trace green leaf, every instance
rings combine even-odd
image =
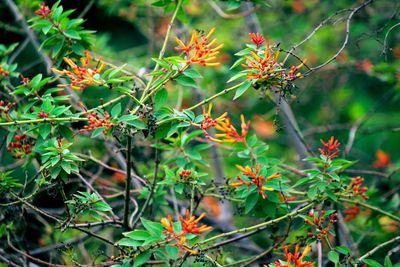
[[[192,78],[185,76],[179,76],[179,77],[175,79],[177,83],[183,86],[195,87],[196,89],[197,85],[196,83]]]
[[[123,238],[117,242],[117,244],[123,246],[136,247],[141,246],[142,242],[140,241],[129,238]]]
[[[135,230],[130,232],[124,233],[122,234],[125,236],[131,238],[135,240],[145,240],[149,238],[151,236],[149,232],[142,230]]]
[[[318,193],[318,190],[316,186],[315,186],[311,188],[310,188],[307,193],[307,195],[310,200],[314,200]]]
[[[203,78],[202,75],[195,70],[193,69],[188,69],[184,71],[183,74],[184,75],[193,79],[198,78]]]
[[[328,254],[328,259],[333,262],[335,263],[339,263],[340,257],[339,259],[339,254],[335,251],[330,251]]]
[[[247,75],[247,73],[245,72],[241,72],[237,74],[230,78],[230,79],[226,82],[229,83],[236,80],[240,78],[246,77]]]
[[[78,32],[74,30],[68,30],[64,32],[64,35],[69,38],[72,39],[81,40],[81,38]]]
[[[393,265],[389,256],[386,256],[385,259],[385,267],[392,267]]]
[[[91,138],[94,138],[102,134],[104,130],[104,128],[102,127],[98,128],[96,128],[92,133]]]
[[[62,161],[61,164],[62,169],[68,174],[72,173],[71,172],[71,165],[70,163],[66,161]]]
[[[351,250],[345,246],[338,246],[334,249],[337,251],[342,254],[346,255],[350,255],[351,254]]]
[[[251,194],[246,198],[245,207],[245,212],[246,214],[250,212],[255,206],[256,205],[259,198],[259,194],[260,193],[256,192]]]
[[[168,97],[168,91],[164,88],[160,89],[162,90],[157,91],[157,93],[155,95],[155,110],[158,110],[164,106],[167,101]]]
[[[50,134],[52,129],[51,124],[45,123],[46,124],[42,124],[39,128],[39,132],[40,136],[42,136],[43,139],[47,139],[45,138]]]
[[[169,255],[172,259],[176,260],[179,254],[179,248],[176,246],[166,246],[166,251],[167,255]]]
[[[141,218],[141,221],[143,225],[149,232],[152,236],[160,236],[162,232],[164,229],[163,225],[161,223],[155,222],[150,221],[143,218]]]
[[[42,108],[44,112],[48,113],[51,112],[51,111],[53,107],[51,103],[51,102],[50,98],[46,98],[43,104],[42,103]]]
[[[235,95],[233,99],[234,100],[235,100],[241,96],[244,92],[246,92],[251,85],[251,81],[245,81],[236,91]]]
[[[378,262],[375,260],[369,259],[365,259],[362,261],[370,267],[383,267],[383,265],[382,265]]]
[[[111,207],[106,203],[102,201],[99,201],[95,203],[94,206],[94,207],[96,210],[105,212],[106,211],[110,211],[111,209]]]
[[[116,116],[120,115],[122,108],[121,103],[116,104],[112,109],[111,112],[111,116],[114,117],[118,117]]]
[[[152,253],[151,251],[146,251],[142,253],[136,257],[135,256],[134,263],[133,267],[141,266],[142,265],[146,263],[149,259]]]

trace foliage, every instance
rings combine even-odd
[[[45,266],[146,266],[155,264],[173,266],[399,266],[400,226],[398,108],[400,46],[396,43],[399,11],[395,3],[388,1],[257,1],[197,1],[181,0],[141,1],[89,1],[82,3],[58,0],[55,4],[7,0],[0,10],[10,10],[19,23],[10,24],[11,18],[1,13],[1,30],[8,38],[1,38],[0,53],[0,260],[7,266],[27,266],[30,262]]]

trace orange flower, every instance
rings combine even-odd
[[[211,117],[212,103],[210,103],[207,111],[206,113],[205,106],[202,106],[203,116],[204,118],[200,126],[200,127],[202,130],[206,130],[211,127],[215,127],[219,121],[220,122],[221,122],[227,117],[228,113],[226,112],[222,114],[222,115],[215,119],[214,119]]]
[[[7,71],[0,65],[0,76],[7,77],[9,76],[9,72]]]
[[[273,188],[265,187],[263,183],[281,176],[281,174],[277,173],[271,175],[267,177],[263,177],[265,176],[259,174],[262,165],[261,164],[257,164],[255,170],[248,166],[244,167],[237,165],[236,166],[242,173],[245,177],[246,176],[252,180],[250,181],[244,181],[238,174],[237,179],[240,181],[235,183],[229,184],[234,187],[238,187],[243,185],[247,185],[249,190],[251,185],[254,184],[258,187],[259,191],[259,192],[265,200],[267,196],[264,191],[267,190],[267,191],[271,191],[275,190]]]
[[[265,41],[263,35],[259,33],[249,33],[249,35],[252,41],[256,46],[256,49],[258,49],[264,42]]]
[[[185,246],[186,240],[186,234],[194,234],[200,236],[204,232],[212,230],[211,226],[202,225],[201,227],[198,227],[197,224],[205,215],[205,213],[201,214],[196,220],[196,216],[190,216],[188,209],[186,212],[186,216],[184,219],[181,215],[180,218],[182,233],[176,233],[174,229],[172,219],[170,215],[167,216],[167,218],[162,218],[161,221],[166,230],[164,232],[167,238],[166,242],[177,241],[169,246],[178,246],[182,250],[188,251],[193,254],[197,254],[197,251],[191,249]]]
[[[90,53],[87,51],[85,51],[85,57],[82,57],[80,60],[82,67],[80,67],[70,59],[65,57],[64,60],[72,69],[72,71],[65,70],[58,70],[52,67],[52,71],[58,73],[62,75],[66,75],[71,81],[69,86],[73,89],[78,90],[83,90],[88,86],[93,84],[98,85],[102,85],[103,83],[97,76],[99,75],[105,66],[105,64],[99,60],[98,64],[93,70],[88,67],[90,59]],[[69,85],[59,85],[59,87],[64,87]]]
[[[250,121],[246,122],[243,115],[241,115],[241,134],[238,133],[236,129],[232,124],[230,118],[225,118],[218,121],[217,120],[217,125],[215,126],[215,130],[216,129],[222,132],[223,133],[219,133],[215,134],[216,138],[212,137],[208,137],[210,140],[221,143],[224,142],[233,143],[240,142],[244,143],[249,130]]]
[[[321,138],[320,142],[324,145],[324,148],[319,148],[319,151],[321,154],[326,156],[327,160],[337,157],[340,151],[338,148],[340,145],[339,141],[337,140],[332,136],[329,140],[329,141],[325,143]]]
[[[278,261],[274,262],[275,267],[310,267],[314,266],[315,262],[309,262],[303,261],[304,257],[308,255],[311,250],[310,246],[306,246],[304,249],[302,254],[300,256],[299,249],[299,245],[297,244],[296,243],[295,252],[293,255],[292,253],[288,251],[288,246],[285,246],[284,251],[285,249],[286,264],[283,264]],[[273,265],[269,264],[271,265],[264,265],[264,267],[273,266]]]
[[[39,9],[35,12],[36,14],[43,18],[47,18],[50,14],[51,13],[51,9],[47,6],[45,5],[47,4],[43,3],[39,5]]]
[[[203,225],[200,227],[197,226],[197,223],[204,217],[206,213],[202,213],[196,220],[196,216],[190,216],[189,209],[188,211],[187,209],[185,218],[181,217],[180,215],[180,220],[182,225],[182,229],[185,234],[190,233],[199,236],[204,232],[212,230],[212,227],[210,226]]]
[[[179,47],[174,48],[178,51],[184,52],[186,55],[186,65],[195,64],[199,64],[203,66],[217,66],[221,63],[217,62],[211,62],[216,59],[216,55],[220,52],[218,51],[223,47],[223,43],[215,47],[212,46],[216,45],[217,39],[213,39],[211,42],[207,43],[210,37],[216,29],[213,27],[207,35],[198,34],[196,31],[193,31],[190,41],[187,46],[183,41],[176,37],[176,41],[179,45]]]
[[[247,74],[247,78],[252,79],[266,79],[272,76],[277,76],[281,74],[281,71],[277,71],[277,69],[281,69],[281,65],[277,63],[277,59],[279,55],[279,49],[275,54],[271,53],[270,48],[268,43],[263,58],[253,51],[250,52],[252,56],[244,56],[247,61],[247,65],[242,63],[242,67],[253,70],[251,73]]]
[[[384,168],[388,166],[391,162],[390,156],[382,150],[380,148],[376,153],[376,160],[373,164],[373,167],[376,168]]]

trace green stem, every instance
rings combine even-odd
[[[291,212],[281,217],[265,222],[264,222],[250,227],[238,229],[230,232],[223,233],[207,239],[198,243],[199,245],[208,243],[217,239],[222,238],[236,234],[249,232],[265,226],[277,223],[290,217],[296,216],[298,214],[309,209],[310,208],[314,205],[313,203],[309,203],[309,204],[300,209]]]
[[[370,256],[383,247],[384,247],[391,244],[392,243],[397,242],[395,241],[400,241],[400,236],[398,236],[385,242],[379,245],[365,254],[359,258],[359,261],[361,261],[365,259]]]
[[[70,117],[66,118],[45,118],[41,119],[25,120],[19,120],[8,122],[0,122],[0,126],[20,125],[21,124],[41,123],[52,122],[67,122],[82,121],[86,121],[89,119],[85,118],[73,117]]]
[[[178,12],[182,4],[183,0],[179,0],[177,4],[174,12],[169,23],[165,38],[161,49],[159,55],[158,59],[160,60],[163,58],[167,45],[172,26],[174,22]],[[140,102],[144,103],[143,102],[142,100],[145,98],[148,91],[149,90],[154,78],[154,76],[152,76],[149,81],[146,87],[143,92]],[[158,70],[160,65],[159,64],[158,62],[157,62],[153,71],[154,72]]]

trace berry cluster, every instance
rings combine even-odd
[[[8,147],[7,150],[11,153],[12,153],[14,158],[19,159],[23,157],[24,157],[32,152],[32,147],[34,144],[34,142],[29,142],[27,136],[28,135],[22,134],[14,136],[14,141],[10,142]]]
[[[364,178],[358,176],[354,178],[353,178],[350,184],[351,188],[352,191],[354,195],[357,195],[361,197],[365,200],[368,200],[368,195],[367,197],[365,193],[368,191],[368,187],[364,186],[360,186],[364,183]]]
[[[181,179],[188,180],[189,177],[191,176],[192,172],[191,170],[187,170],[183,169],[180,173],[179,175]]]
[[[319,212],[314,212],[314,209],[310,209],[308,216],[308,219],[305,219],[305,223],[309,225],[314,226],[316,230],[313,234],[313,232],[309,232],[308,235],[310,238],[314,238],[321,239],[329,234],[330,227],[335,223],[337,222],[337,218],[338,214],[336,213],[332,213],[328,215],[326,213],[323,209],[318,213]],[[329,220],[327,224],[325,223],[326,219],[327,217]]]
[[[107,134],[109,130],[113,127],[114,124],[110,121],[110,116],[107,111],[103,111],[103,118],[100,118],[99,115],[95,112],[91,113],[87,111],[88,125],[84,125],[84,129],[81,129],[80,132],[82,133],[86,131],[90,131],[95,129],[98,128],[104,128],[103,133],[105,135]]]

